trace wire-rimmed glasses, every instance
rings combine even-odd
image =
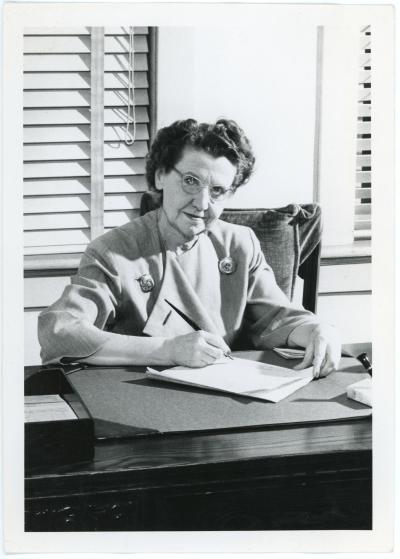
[[[235,189],[231,187],[227,188],[217,185],[211,185],[207,184],[203,181],[191,173],[187,172],[184,173],[175,167],[172,169],[179,174],[181,178],[181,185],[184,191],[189,194],[195,195],[202,190],[206,188],[208,189],[209,195],[211,202],[216,202],[223,201],[234,193]]]

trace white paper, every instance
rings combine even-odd
[[[362,403],[367,406],[372,407],[372,378],[365,378],[360,381],[358,381],[348,386],[347,391],[347,397],[354,400]]]
[[[155,379],[218,390],[273,402],[277,402],[304,386],[313,379],[312,367],[298,371],[245,359],[235,358],[232,360],[228,360],[201,368],[190,368],[179,366],[159,372],[151,368],[147,369],[148,376]]]
[[[69,405],[58,395],[52,395],[25,396],[24,414],[26,423],[34,422],[59,421],[77,419],[76,415]]]

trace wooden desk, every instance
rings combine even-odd
[[[94,461],[65,466],[41,467],[27,472],[25,493],[26,505],[26,531],[177,530],[247,530],[372,529],[372,443],[370,418],[300,426],[266,428],[204,434],[156,435],[119,440],[96,442]]]

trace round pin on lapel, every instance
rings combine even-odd
[[[229,256],[227,256],[220,260],[218,265],[219,267],[220,272],[224,274],[229,275],[235,272],[237,267],[236,262]]]
[[[151,275],[149,274],[144,274],[137,279],[139,283],[141,290],[146,293],[151,291],[154,287],[154,281]]]

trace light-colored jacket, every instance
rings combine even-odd
[[[43,364],[57,362],[64,358],[83,360],[97,351],[115,334],[170,337],[192,332],[192,328],[166,303],[165,298],[188,315],[201,329],[221,335],[229,345],[233,344],[244,324],[254,348],[269,348],[285,344],[293,328],[305,323],[319,324],[317,316],[291,303],[277,285],[272,270],[266,262],[257,239],[251,229],[217,220],[206,234],[202,234],[190,249],[163,250],[157,227],[157,212],[151,212],[121,227],[113,229],[92,242],[83,256],[77,273],[58,301],[42,312],[39,318],[39,336]],[[234,269],[233,273],[225,273],[220,263],[226,256],[230,258]],[[143,290],[143,279],[150,276],[154,287],[149,291]]]

